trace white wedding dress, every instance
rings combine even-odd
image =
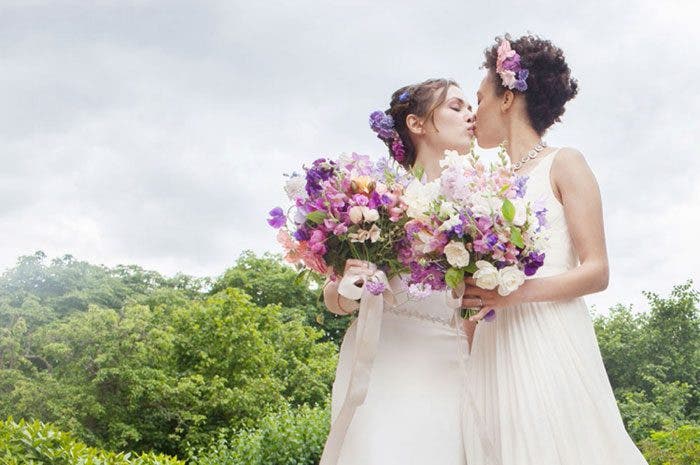
[[[603,363],[587,306],[581,297],[572,300],[521,304],[515,307],[498,310],[495,321],[478,323],[467,369],[467,395],[475,409],[464,409],[464,431],[465,451],[470,465],[634,465],[647,463],[625,430]],[[546,205],[551,237],[545,251],[545,264],[532,278],[555,275],[576,267],[578,261],[566,223],[563,208],[552,193],[549,172],[558,150],[540,159],[530,173],[525,198],[531,201],[543,199]],[[487,434],[489,441],[480,441],[477,429]]]
[[[371,370],[366,397],[363,404],[358,407],[343,439],[338,461],[338,465],[466,465],[461,429],[461,415],[464,389],[465,359],[467,355],[466,340],[460,324],[454,326],[454,310],[447,305],[444,292],[435,292],[422,301],[407,301],[405,292],[397,296],[399,304],[391,305],[385,303],[376,355]],[[346,395],[354,360],[357,325],[357,319],[349,328],[342,343],[332,395],[332,422],[336,420]],[[395,278],[390,282],[393,289],[400,289],[399,279]]]

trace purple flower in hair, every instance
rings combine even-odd
[[[522,69],[517,72],[517,79],[514,86],[516,90],[522,92],[526,91],[528,87],[526,81],[529,75],[529,71],[526,69]]]
[[[391,151],[394,157],[398,162],[402,162],[405,157],[405,150],[403,144],[397,133],[391,145]]]
[[[507,59],[503,61],[502,67],[503,69],[515,72],[517,72],[521,69],[520,66],[520,57],[517,53],[512,57]]]
[[[404,91],[403,93],[399,95],[398,99],[400,103],[404,103],[409,100],[410,96],[409,92],[408,91]]]
[[[394,128],[394,122],[392,116],[378,110],[371,113],[369,122],[372,129],[377,134],[380,139],[387,140],[392,139],[395,133]]]

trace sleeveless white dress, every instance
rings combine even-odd
[[[589,312],[583,297],[564,301],[527,303],[498,311],[494,321],[478,323],[467,368],[467,394],[476,410],[464,410],[465,451],[470,465],[637,465],[647,463],[625,430],[603,363]],[[550,169],[558,150],[540,159],[530,173],[525,198],[531,201],[542,199],[546,205],[551,238],[545,250],[545,264],[532,278],[556,275],[578,266],[578,261],[567,226],[562,206],[555,197],[550,184]],[[491,440],[485,446],[474,430],[474,415],[478,415],[482,430]]]
[[[453,309],[447,305],[444,292],[434,292],[424,300],[408,301],[404,293],[397,296],[399,303],[393,306],[385,303],[377,354],[373,362],[367,393],[364,403],[358,407],[347,430],[340,451],[338,465],[466,465],[461,428],[461,414],[464,391],[465,359],[467,355],[465,336],[460,324],[455,325]],[[341,346],[336,376],[332,392],[332,422],[336,419],[346,395],[355,351],[357,320],[349,327]],[[393,289],[399,289],[399,278],[390,281]]]

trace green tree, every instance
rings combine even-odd
[[[308,325],[324,331],[326,340],[331,340],[339,345],[351,320],[349,317],[336,315],[328,312],[321,298],[321,286],[324,282],[323,278],[313,273],[309,274],[309,279],[297,279],[299,272],[285,264],[279,256],[267,253],[259,257],[249,250],[242,253],[234,266],[228,269],[213,285],[211,292],[214,293],[226,288],[238,288],[250,295],[254,302],[261,306],[277,304],[285,309],[283,313],[287,319],[294,313],[303,314]]]
[[[174,454],[183,452],[184,443],[201,444],[208,442],[211,434],[252,426],[261,418],[285,405],[323,404],[327,401],[335,367],[336,349],[333,344],[319,342],[323,334],[297,319],[283,320],[281,307],[273,305],[262,308],[254,304],[248,296],[238,289],[226,289],[207,298],[171,307],[163,304],[153,307],[132,303],[119,310],[90,306],[87,311],[74,313],[39,329],[31,338],[31,349],[47,361],[46,366],[31,364],[23,371],[15,371],[13,385],[0,385],[6,392],[0,400],[0,415],[55,422],[60,427],[73,432],[88,443],[112,449],[155,450]]]

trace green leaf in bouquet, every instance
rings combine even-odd
[[[521,228],[519,228],[515,226],[511,226],[511,236],[510,238],[512,243],[518,247],[523,248],[524,244],[520,229]]]
[[[306,278],[307,278],[310,271],[309,269],[304,269],[298,273],[294,280],[294,285],[299,285],[304,282]]]
[[[512,222],[514,220],[516,209],[515,211],[515,207],[512,202],[508,199],[504,199],[501,209],[502,213],[504,217],[508,222]]]
[[[423,167],[421,166],[415,166],[411,171],[412,175],[417,179],[420,181],[425,171]]]
[[[464,280],[464,270],[458,268],[450,267],[445,275],[445,280],[447,285],[452,289],[454,289],[458,287],[460,283]]]
[[[478,268],[475,260],[474,262],[473,257],[470,261],[469,265],[465,268],[464,269],[465,273],[467,273],[470,275],[471,275],[478,270]]]
[[[316,224],[321,224],[326,217],[327,216],[325,212],[318,210],[319,211],[314,211],[307,214],[306,219]]]
[[[506,184],[499,190],[499,194],[497,195],[502,195],[510,188],[510,184]]]

